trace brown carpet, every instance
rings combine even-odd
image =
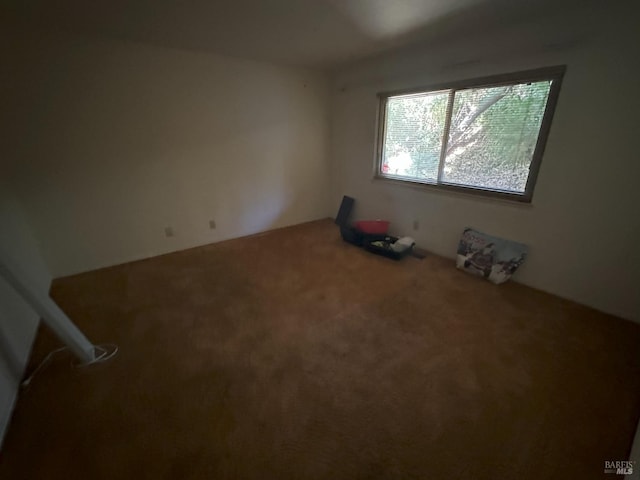
[[[452,261],[433,256],[396,262],[373,255],[342,242],[332,222],[321,221],[56,280],[51,295],[94,342],[118,342],[121,354],[106,364],[80,369],[70,367],[70,356],[58,356],[20,396],[0,460],[0,479],[389,479],[603,479],[604,460],[626,460],[640,411],[640,326],[517,284],[497,286],[455,270]],[[41,333],[33,353],[34,364],[56,345]]]

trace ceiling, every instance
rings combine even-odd
[[[211,52],[277,63],[318,68],[330,68],[418,42],[440,42],[452,37],[523,23],[552,14],[582,8],[588,0],[217,0],[45,0],[9,0],[3,2],[1,13],[43,28],[176,48]]]

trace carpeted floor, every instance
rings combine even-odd
[[[640,326],[516,284],[497,286],[455,270],[452,261],[433,256],[396,262],[373,255],[342,242],[336,227],[326,220],[56,280],[51,295],[95,343],[114,342],[120,345],[120,356],[106,364],[80,369],[70,367],[71,356],[60,355],[21,393],[0,460],[0,478],[5,479],[332,479],[603,479],[604,460],[626,460],[640,411]],[[32,364],[40,360],[56,343],[42,332],[35,346]]]

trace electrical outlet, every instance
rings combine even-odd
[[[418,220],[414,220],[413,223],[413,230],[419,230],[419,222]]]
[[[216,222],[214,220],[210,220],[209,223],[209,228],[212,229],[216,229]]]
[[[172,237],[174,236],[174,232],[172,227],[166,227],[165,230],[165,236],[168,237]]]

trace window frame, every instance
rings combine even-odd
[[[524,203],[531,203],[536,182],[551,126],[563,78],[566,71],[566,65],[561,65],[465,80],[377,93],[378,101],[374,171],[374,179],[435,189],[504,199]],[[529,173],[524,193],[512,192],[475,186],[451,183],[441,181],[442,170],[445,165],[442,155],[439,163],[438,178],[435,182],[382,173],[382,161],[387,121],[387,102],[390,97],[422,93],[451,92],[468,89],[493,87],[546,80],[551,80],[551,85],[536,144],[529,169]],[[441,145],[442,151],[447,146],[454,95],[450,94]]]

